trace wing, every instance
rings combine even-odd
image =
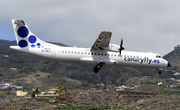
[[[109,46],[109,43],[111,38],[112,32],[108,32],[110,31],[106,32],[108,31],[102,31],[99,36],[96,40],[95,42],[91,48],[92,49],[99,49],[97,48],[103,49],[103,47],[105,47]]]

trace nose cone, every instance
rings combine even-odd
[[[167,67],[170,67],[171,65],[168,61]]]

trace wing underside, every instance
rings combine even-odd
[[[99,36],[96,40],[95,42],[91,48],[92,49],[99,49],[97,48],[103,49],[103,47],[105,47],[109,46],[110,41],[112,33],[113,32],[106,31],[102,31]]]

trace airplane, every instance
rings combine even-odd
[[[59,62],[74,63],[78,63],[80,64],[90,66],[95,68],[93,69],[94,73],[96,73],[103,67],[115,67],[113,66],[127,67],[144,68],[157,69],[161,75],[162,71],[162,68],[165,68],[170,66],[171,65],[167,60],[163,59],[160,55],[155,53],[128,51],[124,51],[123,43],[123,39],[121,37],[121,40],[120,45],[112,44],[110,44],[110,40],[111,38],[112,32],[106,31],[102,31],[94,43],[91,48],[86,48],[68,47],[60,46],[43,41],[39,39],[36,35],[31,32],[26,23],[22,20],[12,19],[12,23],[17,43],[17,46],[10,46],[10,49],[13,49],[21,52],[39,57],[50,60]]]

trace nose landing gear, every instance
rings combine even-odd
[[[159,74],[162,74],[162,68],[158,68],[157,70],[159,71]]]
[[[96,66],[96,68],[95,66],[93,71],[95,72],[93,73],[96,73],[101,69],[104,64],[104,62],[98,62]]]

